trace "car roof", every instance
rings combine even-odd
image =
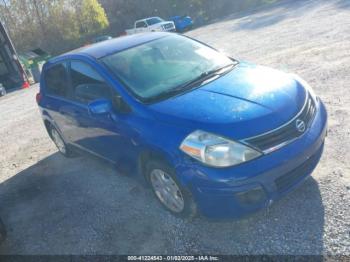
[[[165,37],[170,35],[174,33],[158,32],[151,32],[147,33],[141,33],[128,36],[124,36],[108,40],[90,45],[82,47],[56,57],[54,60],[58,59],[67,58],[72,55],[80,55],[92,57],[96,59],[127,49],[145,43],[164,37]]]

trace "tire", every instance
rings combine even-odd
[[[159,161],[151,160],[146,165],[146,177],[154,194],[157,199],[165,209],[177,217],[186,218],[194,218],[197,213],[197,206],[195,203],[191,193],[185,188],[181,186],[181,185],[177,179],[175,173],[173,169],[163,162]],[[161,184],[156,182],[159,177],[163,178]],[[172,201],[167,201],[165,200],[170,194]],[[165,173],[162,176],[161,172]],[[164,184],[160,186],[163,182]]]
[[[64,140],[60,134],[54,126],[50,125],[49,130],[50,136],[52,140],[55,144],[59,152],[64,156],[68,158],[76,157],[74,156],[77,155],[73,151],[70,146],[66,144]]]
[[[0,243],[4,241],[6,238],[7,234],[6,229],[1,219],[0,220]]]

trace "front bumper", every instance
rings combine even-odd
[[[323,103],[319,100],[317,104],[317,109],[315,117],[309,129],[300,137],[293,142],[278,150],[253,160],[234,167],[226,168],[213,168],[204,166],[195,161],[185,167],[180,165],[177,169],[178,174],[182,174],[182,177],[190,178],[190,188],[195,199],[201,211],[205,216],[215,218],[223,218],[227,217],[236,218],[255,212],[260,209],[266,207],[300,185],[312,172],[318,163],[323,151],[325,137],[327,133],[327,114]]]

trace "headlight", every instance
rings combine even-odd
[[[250,160],[260,156],[261,153],[249,147],[237,142],[212,134],[203,131],[197,130],[186,137],[180,146],[181,150],[188,155],[208,165],[218,167],[226,167],[236,165]]]
[[[292,74],[294,79],[302,85],[309,93],[313,99],[315,102],[316,100],[316,96],[317,98],[316,94],[312,88],[307,82],[297,75],[296,74]]]

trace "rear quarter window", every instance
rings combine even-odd
[[[66,63],[61,63],[56,65],[55,65],[46,70],[45,77],[45,87],[47,94],[63,97],[67,97],[69,92],[68,78],[67,73],[67,67]]]

